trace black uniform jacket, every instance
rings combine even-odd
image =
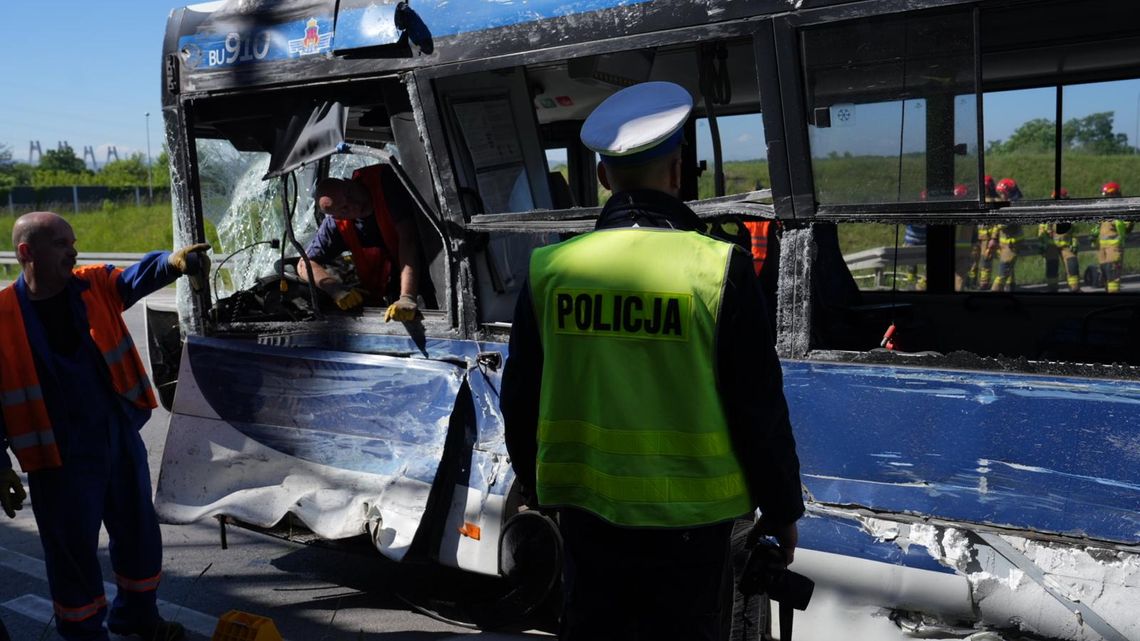
[[[745,474],[753,505],[760,508],[768,524],[783,525],[798,519],[804,512],[799,473],[799,464],[782,385],[782,374],[766,314],[765,302],[754,273],[751,254],[741,249],[732,253],[716,334],[716,372],[734,448]],[[505,423],[506,443],[517,478],[528,494],[536,485],[537,423],[543,363],[543,352],[528,282],[519,295],[513,321],[509,354],[502,381],[501,406]],[[682,202],[660,191],[638,190],[614,194],[605,205],[595,229],[608,229],[638,226],[704,231],[703,222]]]

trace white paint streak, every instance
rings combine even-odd
[[[1048,592],[1041,584],[966,529],[918,524],[904,524],[884,519],[861,517],[862,526],[877,540],[893,542],[905,552],[913,545],[921,545],[936,560],[967,578],[981,624],[1002,628],[1014,628],[1028,633],[1069,641],[1098,641],[1102,638],[1081,617]],[[1135,604],[1140,603],[1140,554],[1095,547],[1041,542],[1005,534],[1002,539],[1039,568],[1049,588],[1065,598],[1088,607],[1128,639],[1140,639],[1140,617],[1136,617]],[[985,459],[978,464],[990,464]]]

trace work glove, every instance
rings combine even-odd
[[[212,247],[207,243],[198,243],[181,248],[171,253],[168,259],[169,263],[182,274],[188,276],[189,283],[194,291],[201,291],[208,279],[210,268],[210,260],[206,252]]]
[[[411,322],[423,317],[418,310],[418,305],[415,298],[409,295],[402,295],[399,299],[388,307],[385,316],[385,323],[394,320],[400,322]]]
[[[183,275],[195,275],[201,272],[208,271],[209,260],[205,253],[212,247],[206,243],[198,243],[173,251],[168,258],[168,262]]]
[[[364,301],[364,292],[357,288],[348,288],[340,291],[334,296],[334,300],[339,309],[346,311],[353,309],[362,305]]]
[[[2,506],[4,513],[10,518],[15,518],[15,512],[22,509],[23,503],[27,496],[19,477],[13,469],[10,468],[0,472],[0,506]]]

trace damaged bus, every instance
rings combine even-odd
[[[1140,293],[1140,198],[1140,154],[1130,128],[1140,121],[1140,8],[1106,0],[642,0],[532,0],[526,3],[369,0],[224,1],[177,9],[170,16],[163,51],[163,116],[171,160],[175,247],[216,235],[213,276],[198,290],[179,281],[176,310],[147,309],[153,372],[171,421],[155,502],[165,522],[187,523],[207,518],[326,540],[360,539],[395,561],[427,561],[506,580],[517,589],[494,606],[520,615],[537,607],[558,582],[558,526],[536,512],[519,512],[497,399],[513,307],[532,249],[589,230],[606,195],[596,181],[596,157],[577,140],[582,121],[597,104],[622,87],[652,79],[676,82],[692,92],[696,109],[685,129],[685,197],[718,237],[750,244],[748,221],[770,223],[761,281],[768,292],[808,503],[795,570],[852,599],[888,610],[901,631],[917,636],[993,633],[1079,641],[1140,639]],[[422,322],[385,323],[383,306],[349,313],[297,277],[298,260],[321,221],[311,195],[317,180],[385,163],[409,193],[419,239]],[[348,262],[335,266],[347,283],[356,278]]]

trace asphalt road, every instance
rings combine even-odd
[[[422,641],[464,638],[488,640],[537,640],[553,638],[540,633],[514,634],[483,632],[438,621],[416,611],[403,600],[415,591],[414,601],[423,603],[424,586],[444,588],[462,578],[432,568],[399,566],[380,557],[299,545],[229,526],[228,549],[221,549],[218,524],[212,520],[188,526],[163,526],[164,555],[163,582],[158,592],[163,616],[185,624],[193,640],[210,639],[220,615],[235,609],[271,618],[285,639],[292,641]],[[51,603],[36,526],[28,505],[12,521],[0,515],[0,617],[14,641],[59,640],[50,621]],[[157,480],[169,415],[159,407],[141,432],[148,448],[152,482]],[[140,349],[146,345],[142,302],[125,314],[128,326]],[[103,533],[100,555],[106,583],[112,576]],[[165,290],[154,296],[170,296],[172,290]],[[108,587],[109,599],[114,588]]]

